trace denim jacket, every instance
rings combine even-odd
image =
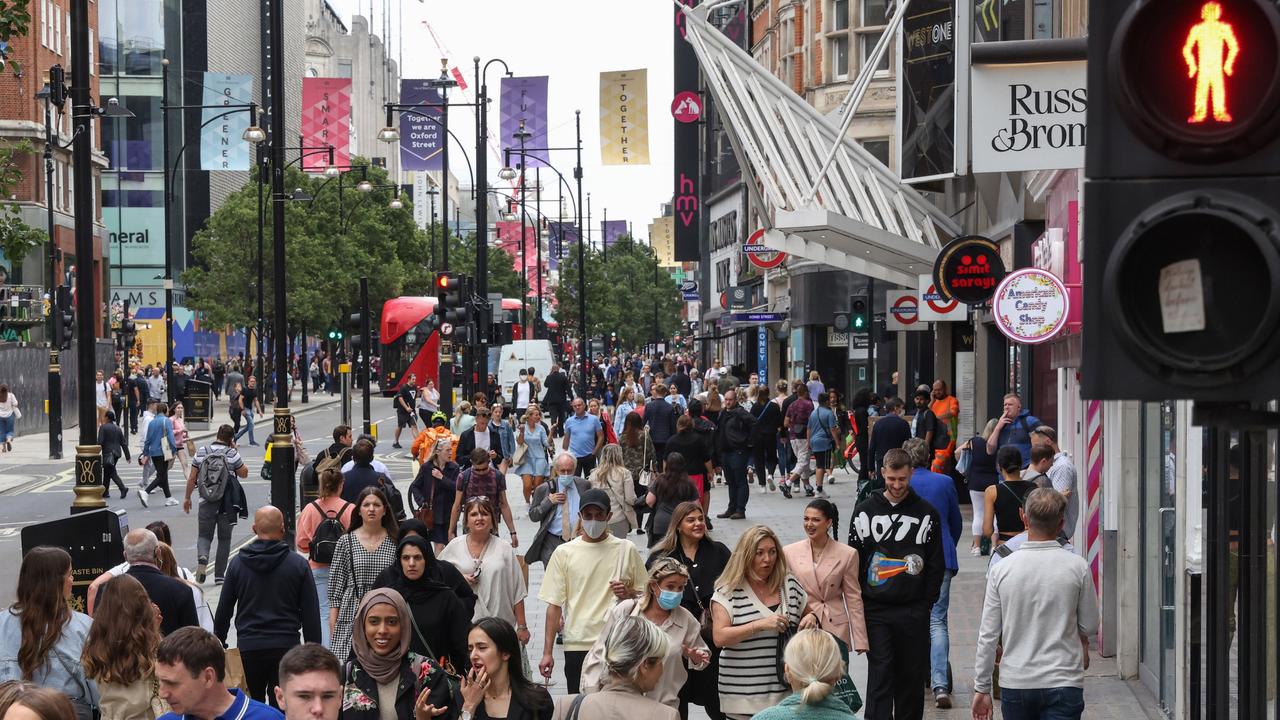
[[[156,416],[147,427],[146,435],[143,444],[143,455],[150,457],[163,457],[162,441],[167,438],[170,449],[176,452],[177,445],[171,420],[166,417]]]
[[[90,704],[96,705],[98,701],[98,691],[95,682],[87,679],[80,661],[83,649],[92,621],[87,615],[73,611],[57,642],[51,651],[45,666],[37,671],[29,680],[39,686],[54,689],[74,699],[83,698]],[[21,617],[10,608],[0,612],[0,681],[24,680],[17,656],[21,645]]]

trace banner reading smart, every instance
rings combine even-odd
[[[301,123],[302,145],[308,147],[321,147],[330,145],[334,146],[334,164],[340,166],[350,165],[351,78],[339,78],[303,77],[302,90],[302,116]],[[303,155],[301,166],[305,172],[322,172],[328,165],[329,161],[326,153],[313,153]]]

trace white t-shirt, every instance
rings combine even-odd
[[[95,383],[95,399],[97,408],[110,408],[109,396],[110,394],[108,383],[104,382]]]
[[[515,407],[520,408],[527,408],[529,404],[532,385],[528,381],[516,383],[515,390]]]
[[[487,427],[483,432],[476,429],[474,433],[475,439],[475,447],[487,450],[491,450],[490,443],[491,438]]]

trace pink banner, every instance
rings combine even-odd
[[[351,78],[332,78],[304,77],[302,87],[302,104],[301,131],[304,147],[317,148],[332,145],[334,149],[334,163],[340,167],[350,163],[349,146],[351,115]],[[305,172],[322,172],[328,164],[327,154],[320,152],[309,152],[304,154],[301,165]]]

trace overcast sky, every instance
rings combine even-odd
[[[385,0],[390,10],[392,55],[401,52],[399,15],[403,12],[403,78],[438,77],[441,56],[462,70],[469,85],[465,100],[475,100],[472,57],[504,59],[516,76],[548,75],[549,79],[549,144],[553,147],[572,147],[575,141],[574,110],[582,110],[584,192],[590,194],[595,234],[606,207],[610,218],[631,220],[637,237],[647,238],[647,224],[659,214],[661,203],[670,201],[672,182],[672,39],[673,4],[668,0]],[[599,145],[599,74],[603,71],[648,69],[650,165],[644,166],[601,166]],[[353,13],[369,16],[372,2],[374,32],[381,34],[384,0],[333,0],[328,1],[348,24]],[[495,63],[489,73],[491,137],[499,133],[498,89],[501,67]],[[473,113],[453,110],[451,120],[462,114],[469,120],[450,123],[450,130],[474,153]],[[572,182],[573,152],[552,153],[551,162]],[[451,149],[452,172],[465,184],[467,170],[454,145]],[[491,155],[489,179],[495,183],[500,161]],[[544,201],[557,180],[543,176]],[[555,217],[556,204],[546,202],[542,212]]]

